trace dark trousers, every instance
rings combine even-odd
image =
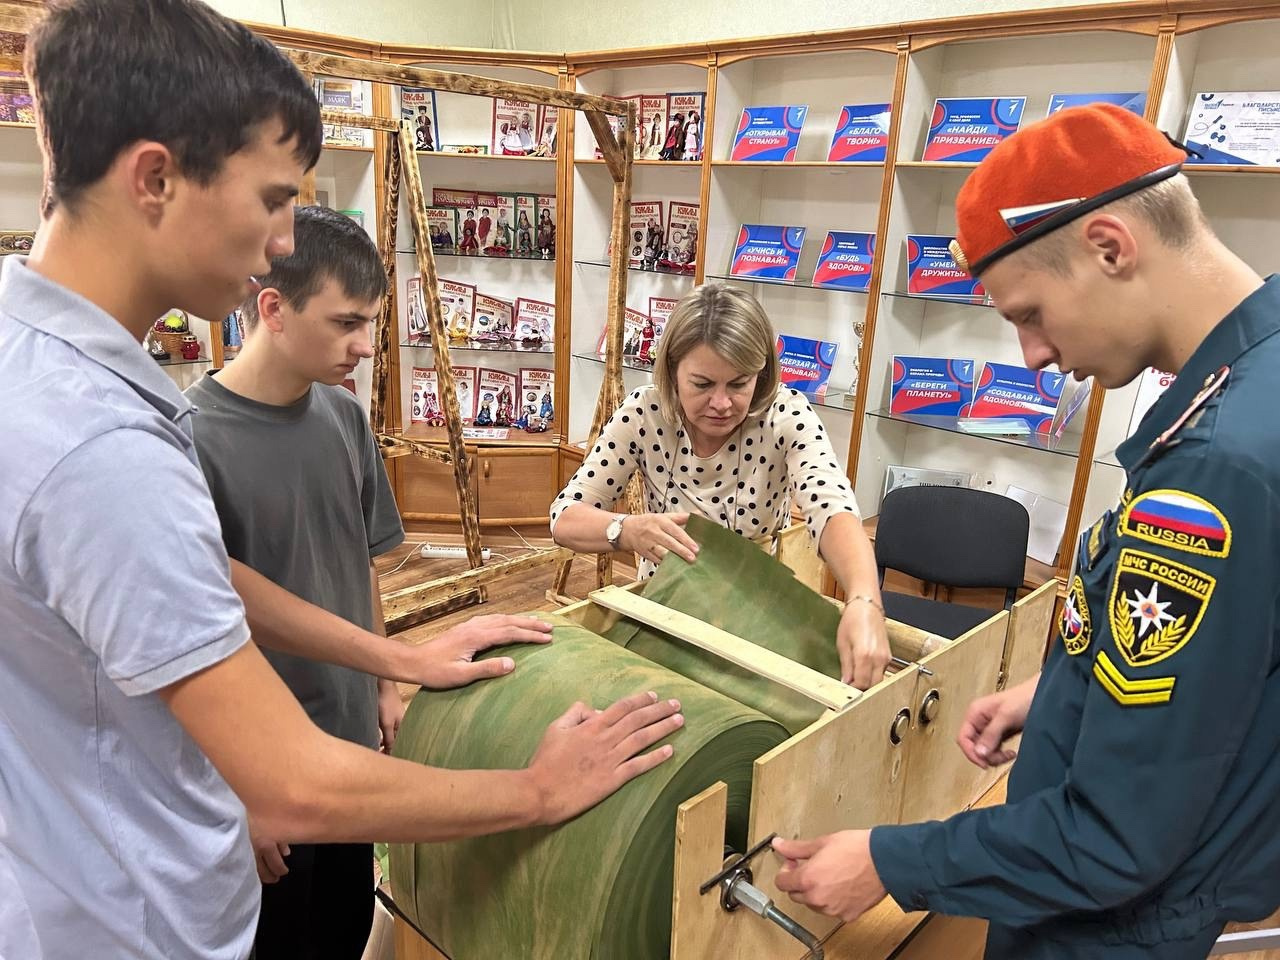
[[[290,872],[275,884],[264,885],[261,912],[255,939],[253,960],[359,960],[369,939],[373,915],[373,853],[371,844],[291,844],[291,854],[284,860]]]

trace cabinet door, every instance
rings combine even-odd
[[[901,822],[908,823],[943,818],[972,804],[990,783],[989,773],[971,764],[955,743],[966,710],[974,698],[997,691],[1009,614],[1001,612],[919,662],[933,673],[929,675],[917,670],[912,709],[912,729],[907,736],[906,777]]]
[[[459,521],[460,513],[453,465],[408,455],[398,459],[401,481],[401,501],[399,505],[402,514],[406,519],[425,521]],[[477,457],[472,449],[468,456],[470,486],[474,494],[477,490]]]
[[[490,523],[548,523],[551,502],[560,490],[556,482],[557,449],[551,448],[525,449],[497,448],[479,448],[478,457],[479,512],[483,522]]]

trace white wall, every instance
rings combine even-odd
[[[384,42],[438,46],[462,46],[560,52],[583,51],[826,30],[1012,10],[1101,3],[1108,0],[903,0],[891,6],[866,0],[855,3],[839,3],[828,0],[650,0],[642,5],[630,0],[599,0],[592,16],[584,16],[585,0],[359,0],[283,0],[284,20],[288,26]],[[237,19],[282,25],[281,0],[208,0],[218,10]]]
[[[583,51],[807,32],[993,12],[1097,3],[1106,0],[901,0],[893,5],[862,0],[842,3],[831,0],[649,0],[644,4],[614,0],[596,7],[591,16],[583,16],[584,0],[496,0],[502,10],[495,19],[495,46],[528,50]],[[613,16],[605,11],[610,7],[617,11]]]
[[[462,3],[444,0],[283,0],[283,18],[281,0],[207,0],[216,10],[239,20],[292,27],[388,43],[434,46],[495,47],[495,10],[511,0],[468,0]]]

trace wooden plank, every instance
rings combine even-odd
[[[321,118],[323,123],[387,132],[394,134],[399,131],[399,121],[385,117],[329,108],[321,108]]]
[[[828,713],[795,737],[755,761],[749,839],[753,843],[774,832],[789,838],[810,838],[843,829],[860,829],[898,821],[906,782],[905,741],[895,744],[889,735],[896,715],[909,708],[915,685],[915,671],[906,671],[889,677],[866,692],[856,704],[841,713]],[[776,877],[782,862],[775,855],[759,859],[754,866],[756,885],[798,922],[820,937],[828,935],[839,923],[796,904],[776,888]],[[786,938],[776,941],[759,923],[743,931],[735,957],[804,957],[803,948]],[[774,951],[782,943],[787,953]]]
[[[672,920],[671,960],[699,960],[724,954],[719,949],[719,921],[730,917],[719,908],[719,890],[709,891],[704,897],[699,890],[701,884],[719,871],[724,861],[724,841],[727,813],[727,788],[724,782],[718,782],[682,804],[677,809],[675,844]]]
[[[611,176],[615,183],[621,182],[625,174],[625,160],[622,153],[622,149],[610,128],[605,114],[593,110],[585,112],[586,119],[594,134]]]
[[[466,453],[450,356],[448,335],[444,325],[438,285],[438,275],[426,220],[426,205],[412,128],[408,122],[403,122],[399,132],[399,146],[407,203],[410,212],[422,290],[425,301],[441,404],[446,419],[447,439],[452,459],[465,547],[472,568],[482,566],[477,503],[470,479],[470,467]]]
[[[702,122],[703,146],[700,177],[698,235],[695,251],[695,267],[694,286],[700,285],[705,281],[707,241],[710,213],[711,174],[716,105],[718,88],[719,68],[717,55],[713,53],[706,57],[707,82]]]
[[[429,622],[460,610],[468,609],[483,603],[487,599],[485,591],[483,587],[435,602],[427,603],[420,607],[407,609],[393,619],[384,618],[384,629],[389,636],[421,624]]]
[[[452,458],[450,454],[438,448],[426,443],[398,436],[381,434],[376,438],[384,459],[394,459],[399,457],[412,455],[444,463],[452,463]]]
[[[937,652],[923,659],[920,664],[933,672],[932,677],[918,671],[912,706],[912,726],[907,738],[907,788],[903,800],[901,822],[914,822],[944,818],[971,805],[990,785],[999,772],[983,770],[970,763],[954,742],[967,708],[974,698],[997,691],[1001,655],[1008,627],[1009,613],[1002,611]],[[935,718],[929,722],[922,718],[923,703],[932,692],[938,696]]]
[[[389,622],[398,621],[427,606],[473,591],[482,585],[519,573],[523,573],[558,562],[572,553],[565,548],[551,548],[484,567],[473,568],[464,572],[384,594],[382,599],[385,619]]]
[[[1002,662],[1001,688],[1019,684],[1039,671],[1043,663],[1056,604],[1057,582],[1051,581],[1015,603],[1012,607]]]
[[[316,173],[314,165],[304,173],[296,200],[296,205],[303,206],[309,206],[316,204]],[[308,88],[314,88],[314,74],[304,71],[302,72]]]
[[[501,80],[379,61],[321,54],[298,50],[285,50],[287,54],[302,72],[311,74],[427,88],[482,97],[522,99],[536,104],[578,110],[593,110],[624,117],[630,109],[628,104],[612,98],[583,94],[542,85]]]
[[[589,598],[600,605],[657,629],[788,688],[831,710],[844,710],[859,699],[861,694],[857,689],[771,651],[690,616],[616,587],[609,586],[590,593]]]
[[[398,327],[396,306],[397,302],[396,240],[398,225],[398,209],[402,168],[399,136],[384,135],[378,137],[386,154],[383,178],[383,195],[382,213],[378,223],[378,245],[387,279],[387,287],[374,335],[373,379],[371,401],[371,426],[376,435],[384,434],[392,428],[393,418],[389,418],[387,413],[391,398],[390,382],[396,366],[392,358],[392,345],[399,338],[393,338],[393,331]]]

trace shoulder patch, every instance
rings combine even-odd
[[[1109,602],[1109,623],[1118,651],[1131,667],[1145,667],[1172,656],[1191,639],[1202,619],[1216,585],[1215,578],[1198,570],[1147,552],[1127,548],[1120,551]]]
[[[1143,493],[1126,506],[1121,515],[1118,531],[1121,536],[1129,536],[1173,549],[1208,557],[1225,557],[1229,555],[1232,534],[1230,525],[1221,511],[1209,501],[1190,493],[1169,489],[1161,489]]]
[[[1065,601],[1060,620],[1060,632],[1066,652],[1070,655],[1078,655],[1088,648],[1091,640],[1092,630],[1091,620],[1082,578],[1078,575],[1073,578],[1069,592]]]

